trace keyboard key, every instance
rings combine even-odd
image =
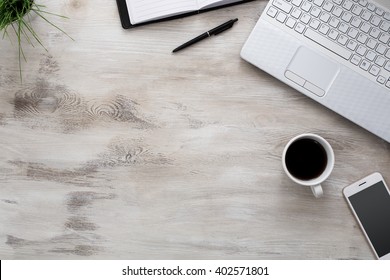
[[[276,18],[279,22],[284,23],[287,17],[284,13],[280,12],[277,16]]]
[[[360,65],[360,68],[366,71],[370,68],[370,63],[367,61],[365,60],[364,59]]]
[[[374,60],[376,57],[376,53],[370,50],[370,51],[367,52],[366,57],[369,61],[374,61]]]
[[[275,17],[277,13],[277,9],[273,8],[275,7],[270,7],[267,12],[267,16],[268,15],[273,18]]]
[[[386,32],[390,29],[390,23],[386,21],[382,21],[381,26],[380,24],[380,29]]]
[[[365,21],[369,21],[372,15],[371,13],[366,10],[365,9],[361,15],[361,19],[362,17]]]
[[[353,40],[349,40],[347,45],[347,49],[348,48],[353,51],[356,49],[358,44],[354,41]]]
[[[345,12],[342,14],[342,18],[341,16],[342,20],[344,20],[346,22],[350,22],[352,18],[352,14],[348,13],[349,12]]]
[[[327,1],[327,3],[326,1],[323,7],[324,10],[330,12],[334,6],[331,2]]]
[[[352,8],[353,4],[351,1],[348,0],[344,1],[344,2],[342,6],[344,9],[349,10]]]
[[[339,25],[338,29],[342,32],[344,33],[348,33],[347,32],[349,28],[349,25],[343,22]]]
[[[342,5],[341,4],[343,0],[334,0],[332,1],[338,5]]]
[[[371,27],[368,23],[364,22],[363,23],[360,28],[363,32],[368,33],[371,28]]]
[[[363,44],[365,44],[368,38],[367,35],[366,35],[362,33],[360,33],[357,38],[357,41]]]
[[[375,49],[377,45],[377,42],[371,38],[367,41],[366,45],[370,48],[373,49]]]
[[[336,6],[333,10],[332,13],[334,15],[337,17],[340,17],[343,11],[341,8]]]
[[[363,9],[361,6],[355,5],[354,6],[352,9],[352,13],[358,16],[360,16],[361,13]]]
[[[298,23],[295,28],[295,32],[296,31],[301,34],[303,33],[305,29],[305,25],[301,24],[303,23]]]
[[[381,24],[381,19],[377,16],[373,16],[370,21],[371,24],[375,26],[379,26],[380,22]]]
[[[386,58],[390,59],[390,50],[389,48],[385,55],[386,57]]]
[[[345,45],[347,43],[348,39],[348,37],[344,35],[340,35],[338,38],[338,40],[337,40],[341,45]]]
[[[390,35],[385,33],[382,33],[380,37],[379,36],[379,41],[385,44],[387,44],[390,38]]]
[[[292,19],[293,18],[288,18],[288,20],[286,22],[286,26],[291,27],[289,28],[294,28],[295,24],[296,24],[296,20]]]
[[[367,9],[371,11],[375,11],[376,7],[374,4],[370,3],[369,3],[367,7]]]
[[[378,76],[377,81],[378,83],[383,84],[386,82],[386,78],[382,76]]]
[[[297,8],[295,8],[291,14],[291,16],[297,19],[299,19],[299,16],[300,18],[302,12]]]
[[[320,23],[320,21],[316,19],[312,19],[312,20],[309,25],[311,27],[314,29],[317,29],[319,27]]]
[[[274,0],[273,3],[273,5],[286,13],[290,13],[291,9],[292,9],[292,5],[282,0]]]
[[[324,24],[323,23],[319,29],[319,33],[320,32],[325,35],[329,32],[330,29],[329,26],[328,26]]]
[[[386,87],[390,88],[390,82],[389,80],[386,84]]]
[[[364,56],[367,51],[367,50],[364,46],[360,45],[359,45],[356,51],[359,55]]]
[[[357,66],[358,66],[361,60],[361,58],[359,56],[355,55],[354,54],[351,60],[351,63]]]
[[[308,28],[304,34],[306,37],[321,45],[331,51],[347,60],[352,56],[351,52],[335,43],[331,41],[322,35],[316,32],[309,28]]]
[[[320,15],[321,11],[321,9],[315,6],[311,9],[310,13],[312,16],[317,17]]]
[[[379,8],[377,8],[375,12],[377,15],[382,16],[383,16],[384,13],[383,9]]]
[[[305,2],[301,7],[303,11],[304,10],[305,12],[309,12],[312,6],[309,2]]]
[[[301,5],[302,1],[303,0],[292,0],[292,4],[298,7]]]
[[[390,72],[390,61],[389,61],[385,64],[384,68],[386,68],[384,69]]]
[[[381,67],[385,64],[386,60],[382,57],[380,56],[379,55],[375,61],[375,65],[376,64]]]
[[[370,31],[370,35],[374,38],[378,38],[380,34],[380,30],[377,28],[372,28],[371,33]]]
[[[380,68],[374,65],[370,68],[369,73],[373,75],[373,76],[377,76],[379,74],[380,70]]]
[[[377,48],[376,49],[377,52],[382,55],[386,52],[387,49],[386,46],[382,45],[383,44],[378,44]]]
[[[359,28],[362,22],[362,20],[357,17],[354,17],[351,22],[351,25],[357,28]]]
[[[304,23],[307,24],[308,24],[311,18],[309,15],[305,14],[303,14],[300,20]]]
[[[331,15],[325,12],[323,12],[320,17],[320,20],[324,22],[328,22],[331,16],[329,16]]]
[[[329,33],[328,35],[331,39],[336,40],[339,34],[336,30],[332,29]]]
[[[318,6],[321,7],[324,2],[324,0],[314,0],[313,3]]]
[[[386,12],[384,16],[384,17],[386,20],[390,20],[390,12]]]
[[[359,4],[364,7],[366,7],[368,3],[367,0],[359,0]]]
[[[356,29],[352,28],[350,28],[348,32],[348,36],[354,39],[357,37],[358,33],[358,31]]]
[[[340,22],[340,20],[335,17],[332,17],[332,18],[329,23],[330,25],[331,26],[335,28],[337,28]]]

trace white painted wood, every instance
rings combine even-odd
[[[260,1],[177,20],[126,30],[121,29],[115,1],[85,0],[43,1],[51,11],[68,16],[70,20],[52,19],[74,38],[75,43],[37,18],[32,22],[48,49],[24,47],[28,62],[23,64],[23,85],[19,81],[17,49],[7,39],[1,42],[0,69],[0,259],[290,259],[374,259],[373,255],[342,196],[342,187],[372,172],[380,171],[389,183],[390,145],[309,99],[240,59],[239,52],[267,2]],[[281,159],[284,146],[292,136],[306,132],[317,133],[327,139],[334,148],[336,159],[335,169],[329,180],[324,183],[324,197],[316,200],[308,188],[297,186],[283,173]],[[187,40],[236,16],[240,21],[229,31],[173,55],[170,51]]]

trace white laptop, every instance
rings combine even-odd
[[[387,141],[390,142],[390,0],[270,0],[262,15],[241,51],[241,57],[306,95]]]

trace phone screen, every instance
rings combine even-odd
[[[379,257],[379,258],[390,253],[390,196],[383,182],[379,182],[353,195],[348,198],[354,209],[363,227]]]

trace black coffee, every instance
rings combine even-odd
[[[286,166],[288,170],[292,175],[298,179],[303,180],[310,180],[319,177],[324,171],[327,165],[327,155],[325,150],[321,144],[315,140],[311,139],[304,138],[296,141],[291,144],[286,153],[285,162],[286,160]]]

